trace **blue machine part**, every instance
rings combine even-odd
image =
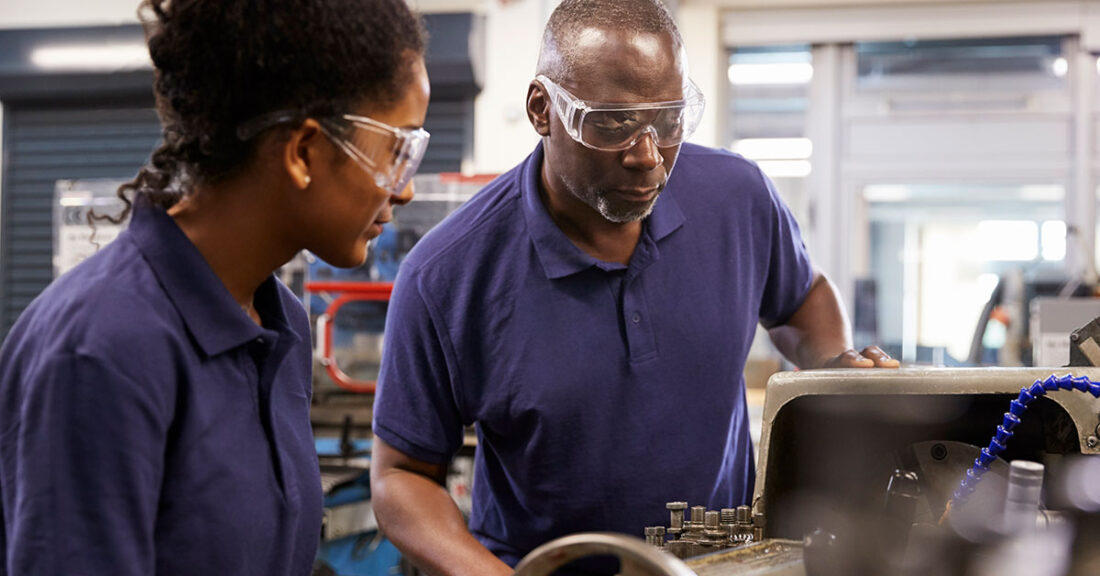
[[[1060,377],[1053,374],[1044,380],[1037,380],[1033,383],[1022,388],[1017,399],[1011,401],[1008,411],[1004,413],[1002,424],[998,426],[989,446],[981,450],[980,454],[966,474],[955,491],[945,516],[949,513],[951,505],[962,506],[975,490],[982,477],[989,469],[993,461],[1007,449],[1007,443],[1031,402],[1049,392],[1060,390],[1074,390],[1091,394],[1100,399],[1100,384],[1091,382],[1087,376],[1074,377],[1071,373]]]
[[[388,576],[400,574],[400,554],[393,544],[378,532],[354,535],[337,540],[322,542],[318,552],[318,558],[322,561],[339,576]]]
[[[317,437],[315,440],[315,447],[319,457],[325,458],[326,457],[337,458],[342,456],[341,449],[341,439],[336,437]],[[370,452],[372,445],[372,441],[365,439],[350,440],[352,447],[352,451],[356,453]]]
[[[400,574],[400,553],[378,530],[372,530],[333,540],[322,541],[318,551],[317,560],[340,576],[387,576]],[[370,500],[369,473],[364,469],[357,477],[351,470],[352,480],[340,483],[325,493],[323,504],[326,509]],[[321,458],[339,458],[341,454],[341,442],[340,438],[320,437],[315,439],[316,451]],[[351,452],[358,454],[369,453],[372,443],[368,440],[351,440]]]

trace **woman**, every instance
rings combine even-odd
[[[428,144],[422,128],[428,99],[421,26],[402,0],[152,0],[143,6],[164,140],[147,167],[119,192],[133,198],[130,227],[116,241],[51,285],[22,315],[0,351],[0,487],[3,521],[0,531],[0,574],[309,575],[319,539],[322,508],[318,468],[309,422],[311,352],[308,319],[294,295],[271,273],[305,248],[336,266],[357,266],[365,260],[368,241],[380,234],[394,207],[412,199],[410,180]]]

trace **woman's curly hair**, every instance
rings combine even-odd
[[[255,140],[244,141],[236,136],[239,124],[265,113],[287,109],[301,112],[299,122],[310,116],[323,116],[349,112],[357,105],[370,100],[383,108],[398,101],[412,74],[411,58],[423,56],[426,37],[420,20],[402,0],[145,0],[139,10],[155,70],[154,88],[164,141],[135,179],[118,189],[129,213],[129,194],[143,194],[162,207],[172,206],[195,183],[211,183],[231,175],[247,163],[256,148]]]

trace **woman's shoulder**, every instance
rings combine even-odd
[[[12,345],[20,344],[29,350],[46,348],[102,358],[106,361],[127,361],[138,356],[149,357],[162,356],[186,338],[179,318],[167,295],[137,251],[130,251],[121,243],[115,242],[56,280],[41,293],[21,315],[9,336]]]

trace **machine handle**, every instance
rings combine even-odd
[[[323,313],[317,318],[317,346],[315,354],[335,384],[341,388],[353,392],[367,394],[375,394],[376,382],[359,380],[353,378],[340,369],[333,356],[332,334],[335,315],[342,306],[352,301],[388,301],[392,292],[393,283],[385,283],[313,282],[306,285],[306,290],[310,292],[338,292],[342,294],[331,302]]]
[[[620,560],[620,576],[698,576],[686,564],[674,556],[658,549],[638,538],[614,533],[578,533],[553,540],[535,549],[517,565],[514,576],[548,576],[559,568],[572,561],[593,556],[614,556]]]

